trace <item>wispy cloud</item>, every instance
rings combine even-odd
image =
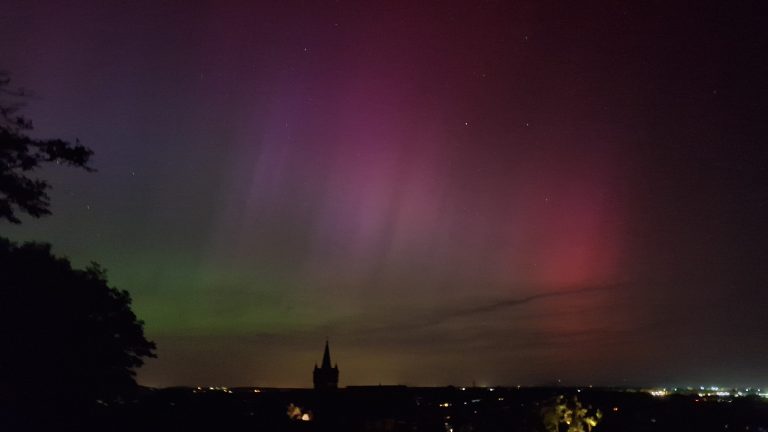
[[[504,309],[514,308],[528,304],[535,301],[549,298],[570,296],[586,294],[599,291],[604,291],[614,289],[615,285],[607,286],[594,286],[571,289],[558,290],[535,294],[530,295],[523,297],[503,299],[487,304],[478,306],[459,308],[452,311],[447,311],[442,314],[443,321],[495,312]]]
[[[323,331],[335,330],[345,333],[365,334],[378,333],[398,333],[425,330],[445,324],[452,321],[482,316],[505,310],[520,308],[536,302],[552,298],[583,295],[615,289],[619,285],[606,285],[602,286],[591,286],[549,291],[512,298],[503,298],[483,304],[435,309],[431,308],[427,311],[412,310],[409,314],[403,315],[402,308],[395,317],[382,311],[374,315],[358,316],[335,322],[323,327]]]

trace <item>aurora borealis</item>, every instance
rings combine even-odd
[[[95,260],[107,268],[113,285],[130,291],[149,338],[158,342],[158,357],[139,371],[139,381],[152,386],[189,385],[307,386],[327,336],[341,371],[341,384],[401,383],[414,385],[477,384],[675,384],[768,385],[767,369],[766,202],[766,43],[751,5],[706,2],[695,9],[659,3],[600,2],[565,6],[557,2],[80,2],[76,3],[9,1],[0,12],[0,67],[35,94],[25,110],[40,137],[78,138],[95,151],[96,174],[53,169],[44,173],[54,183],[52,217],[1,228],[12,239],[48,241],[80,266]]]

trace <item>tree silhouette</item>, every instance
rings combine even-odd
[[[602,417],[602,413],[599,409],[591,412],[592,406],[585,408],[575,395],[570,400],[560,395],[551,400],[543,406],[540,413],[543,427],[546,432],[589,432],[596,427]]]
[[[67,259],[54,256],[47,244],[26,243],[21,246],[0,237],[0,343],[3,349],[0,361],[0,401],[22,402],[58,399],[81,403],[109,403],[129,395],[136,387],[134,368],[141,366],[145,357],[154,357],[155,344],[144,337],[143,324],[130,309],[131,299],[128,292],[109,287],[103,269],[94,263],[85,270],[74,270]]]
[[[87,165],[93,152],[78,142],[72,143],[59,139],[33,139],[28,134],[34,129],[31,121],[18,113],[24,103],[18,102],[28,95],[22,90],[14,90],[10,88],[10,79],[7,74],[0,72],[0,218],[15,223],[21,223],[16,213],[21,212],[37,217],[50,214],[49,206],[50,202],[46,191],[51,187],[47,181],[31,177],[32,172],[44,164],[49,163],[63,164],[93,170]]]
[[[84,422],[90,409],[123,401],[137,389],[134,369],[142,365],[144,358],[154,357],[155,344],[144,337],[143,324],[131,310],[131,299],[129,293],[109,286],[103,269],[94,262],[84,270],[74,269],[67,259],[52,255],[50,244],[28,243],[20,245],[0,237],[0,389],[0,430],[5,425],[28,428],[32,425],[61,430],[65,420]],[[10,90],[7,74],[0,73],[0,219],[19,224],[18,211],[36,217],[49,214],[48,181],[30,177],[34,170],[47,163],[64,164],[91,170],[88,163],[93,151],[77,143],[73,144],[60,139],[40,140],[27,136],[32,129],[31,121],[18,114],[21,104],[8,101],[26,97],[25,92]],[[72,430],[83,430],[82,423]]]

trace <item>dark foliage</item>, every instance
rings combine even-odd
[[[31,176],[32,172],[44,164],[49,163],[63,164],[93,170],[87,165],[93,152],[78,142],[72,143],[59,139],[34,139],[28,135],[33,129],[32,122],[18,113],[23,104],[14,101],[22,100],[26,95],[24,91],[15,91],[9,88],[10,80],[6,73],[0,73],[0,218],[15,223],[21,223],[17,213],[22,212],[37,217],[50,214],[47,191],[50,186],[48,182]]]
[[[219,390],[184,388],[144,389],[136,400],[130,403],[109,406],[98,410],[88,423],[89,429],[79,428],[80,432],[87,430],[121,432],[177,431],[362,432],[431,432],[439,431],[472,432],[542,432],[547,430],[541,415],[546,406],[571,405],[571,409],[577,407],[574,399],[577,395],[583,409],[591,407],[604,413],[593,432],[768,431],[768,402],[757,396],[703,400],[695,394],[654,397],[644,392],[615,389],[537,388],[496,388],[492,393],[486,388],[415,388],[396,386],[371,386],[324,391],[297,389],[262,389],[256,394],[251,388],[232,388],[228,393]],[[287,407],[300,406],[303,412],[314,413],[310,421],[304,421],[289,417]],[[585,423],[558,424],[558,432],[590,429]]]
[[[52,255],[50,245],[29,243],[20,246],[0,237],[0,343],[3,349],[0,359],[0,405],[24,407],[32,404],[54,406],[83,406],[96,403],[107,404],[127,398],[137,388],[133,369],[142,365],[144,357],[154,357],[155,344],[145,338],[142,324],[131,310],[131,299],[128,293],[109,286],[103,270],[95,264],[84,270],[73,269],[69,260]]]

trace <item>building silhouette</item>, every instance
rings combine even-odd
[[[322,361],[321,367],[318,368],[317,364],[315,364],[313,375],[314,388],[317,390],[325,390],[338,388],[338,382],[339,372],[337,364],[331,367],[331,361],[328,341],[326,340],[325,348]]]

